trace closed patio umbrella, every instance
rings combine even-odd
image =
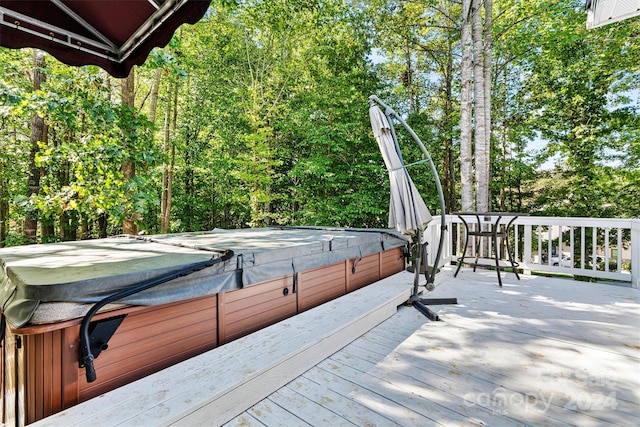
[[[415,236],[416,240],[414,259],[414,289],[410,300],[413,306],[432,320],[439,320],[439,316],[429,309],[425,304],[457,303],[457,299],[421,299],[418,292],[421,263],[426,256],[425,246],[423,242],[422,233],[431,221],[432,217],[424,201],[418,192],[404,164],[393,125],[390,120],[391,116],[400,122],[423,152],[424,160],[429,163],[438,194],[440,204],[441,232],[433,266],[430,272],[427,264],[424,269],[427,280],[426,289],[432,291],[435,287],[434,282],[444,244],[444,237],[446,230],[446,224],[444,198],[437,171],[430,156],[421,140],[402,118],[394,111],[375,96],[371,96],[369,113],[373,131],[389,174],[390,184],[390,196],[389,227],[394,228],[402,233]],[[384,113],[379,107],[385,108]]]
[[[400,150],[389,122],[387,118],[377,105],[372,105],[369,110],[372,128],[389,174],[390,186],[389,226],[404,234],[415,235],[418,230],[424,230],[432,218],[430,213],[407,171],[401,156]]]

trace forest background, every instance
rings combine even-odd
[[[374,93],[401,113],[426,145],[438,169],[445,192],[447,213],[461,209],[461,84],[463,8],[460,1],[248,0],[244,1],[214,1],[201,23],[181,27],[166,48],[154,50],[148,60],[127,79],[114,79],[95,66],[69,67],[40,51],[0,49],[0,246],[100,237],[125,232],[159,233],[276,225],[316,225],[350,227],[387,227],[389,199],[388,177],[369,124],[368,97]],[[633,19],[587,31],[583,0],[483,0],[491,14],[483,20],[489,43],[491,98],[488,203],[491,210],[522,211],[541,216],[636,217],[640,214],[640,19]],[[437,193],[427,164],[412,166],[410,172],[431,211],[438,211]],[[419,148],[401,139],[406,164],[421,160]]]

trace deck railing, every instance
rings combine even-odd
[[[626,282],[636,288],[640,288],[640,219],[553,217],[521,216],[515,220],[509,234],[509,242],[520,269],[526,272],[545,272],[568,275],[577,278]],[[464,241],[464,228],[460,219],[454,215],[447,215],[447,234],[440,264],[455,263],[461,254]],[[440,231],[440,222],[433,221],[425,233],[426,240],[431,243],[428,252],[430,262],[433,262]],[[490,242],[480,245],[480,258],[487,258],[494,252]],[[474,249],[475,245],[471,245],[467,250],[467,256],[475,256]],[[505,254],[504,244],[500,242],[499,252]]]

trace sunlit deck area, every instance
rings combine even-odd
[[[466,267],[456,278],[449,276],[428,296],[436,298],[457,297],[458,305],[433,306],[443,321],[431,322],[411,306],[401,306],[397,313],[232,420],[226,426],[333,426],[346,425],[369,426],[484,425],[492,426],[549,425],[601,426],[606,425],[639,425],[640,415],[640,291],[630,287],[527,275],[518,280],[513,273],[503,274],[504,287],[500,288],[494,271],[480,270],[476,273]],[[393,277],[405,279],[408,272]]]
[[[463,268],[455,279],[449,266],[437,278],[438,287],[427,296],[435,298],[457,298],[458,305],[431,306],[443,321],[430,321],[413,307],[401,304],[409,298],[413,275],[404,271],[310,310],[39,421],[38,426],[222,425],[229,426],[428,426],[432,425],[543,426],[572,426],[638,425],[640,412],[640,289],[608,283],[589,283],[549,277],[503,273],[503,288],[499,287],[495,271]]]

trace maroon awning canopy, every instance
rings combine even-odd
[[[126,77],[133,65],[142,65],[152,48],[166,45],[177,28],[184,23],[196,23],[205,13],[211,0],[41,0],[37,1],[11,0],[0,0],[0,46],[15,48],[31,47],[45,50],[62,62],[71,65],[98,65],[115,77]]]

